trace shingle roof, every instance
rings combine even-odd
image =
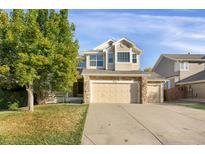
[[[177,60],[184,60],[195,61],[199,60],[200,61],[205,61],[205,54],[163,54],[163,56]]]
[[[198,82],[205,81],[205,70],[202,71],[191,76],[179,81],[179,82],[176,83],[178,84],[184,84],[194,82]]]
[[[82,73],[80,74],[82,75],[86,75],[107,76],[118,76],[131,77],[129,76],[135,77],[140,76],[138,77],[143,76],[147,76],[148,80],[166,80],[165,78],[156,73],[152,72],[153,73],[141,71],[117,71],[107,70],[91,69],[83,69]]]
[[[161,79],[166,80],[166,78],[157,73],[153,72],[150,74],[152,75],[147,78],[151,80],[156,80]]]
[[[128,76],[130,75],[132,76],[137,75],[135,76],[139,75],[143,75],[141,74],[145,75],[149,75],[150,74],[145,72],[139,71],[116,71],[108,70],[92,69],[85,69],[82,71],[82,75],[103,75],[101,76],[114,75]]]

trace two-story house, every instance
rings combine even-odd
[[[162,54],[156,63],[153,69],[153,71],[168,79],[168,80],[165,85],[165,88],[169,89],[175,87],[176,85],[180,85],[187,86],[188,90],[192,92],[192,96],[197,97],[205,98],[205,92],[203,88],[205,89],[205,81],[204,83],[205,77],[205,54],[193,54],[187,53],[189,54]]]
[[[140,70],[140,57],[142,53],[142,50],[136,46],[134,42],[127,39],[127,38],[123,38],[116,41],[111,39],[103,43],[96,47],[92,50],[84,52],[85,60],[85,68],[83,69],[81,74],[83,78],[83,91],[84,103],[158,103],[163,102],[163,83],[165,79],[159,75],[155,73],[147,73]]]

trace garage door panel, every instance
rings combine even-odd
[[[147,95],[148,101],[147,99],[148,103],[159,103],[160,101],[160,85],[148,85],[147,88]]]
[[[92,83],[92,93],[91,97],[93,103],[137,103],[138,101],[138,84],[136,83]]]

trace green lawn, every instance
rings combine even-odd
[[[181,103],[178,105],[180,105],[193,108],[198,109],[205,110],[205,104],[199,103]]]
[[[88,107],[87,105],[80,105],[58,104],[52,104],[48,105],[41,105],[35,106],[35,111],[32,113],[30,113],[23,108],[18,111],[4,111],[0,112],[0,144],[52,144],[50,145],[57,144],[80,144],[81,142],[82,134],[85,120]]]

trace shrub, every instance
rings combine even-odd
[[[13,103],[13,102],[18,104],[18,107],[22,107],[26,106],[27,102],[27,97],[26,92],[24,88],[8,89],[6,89],[0,88],[0,110],[10,109],[9,108],[9,107],[12,101],[12,105]]]
[[[8,109],[13,111],[18,109],[19,107],[19,101],[12,103],[9,102]]]

